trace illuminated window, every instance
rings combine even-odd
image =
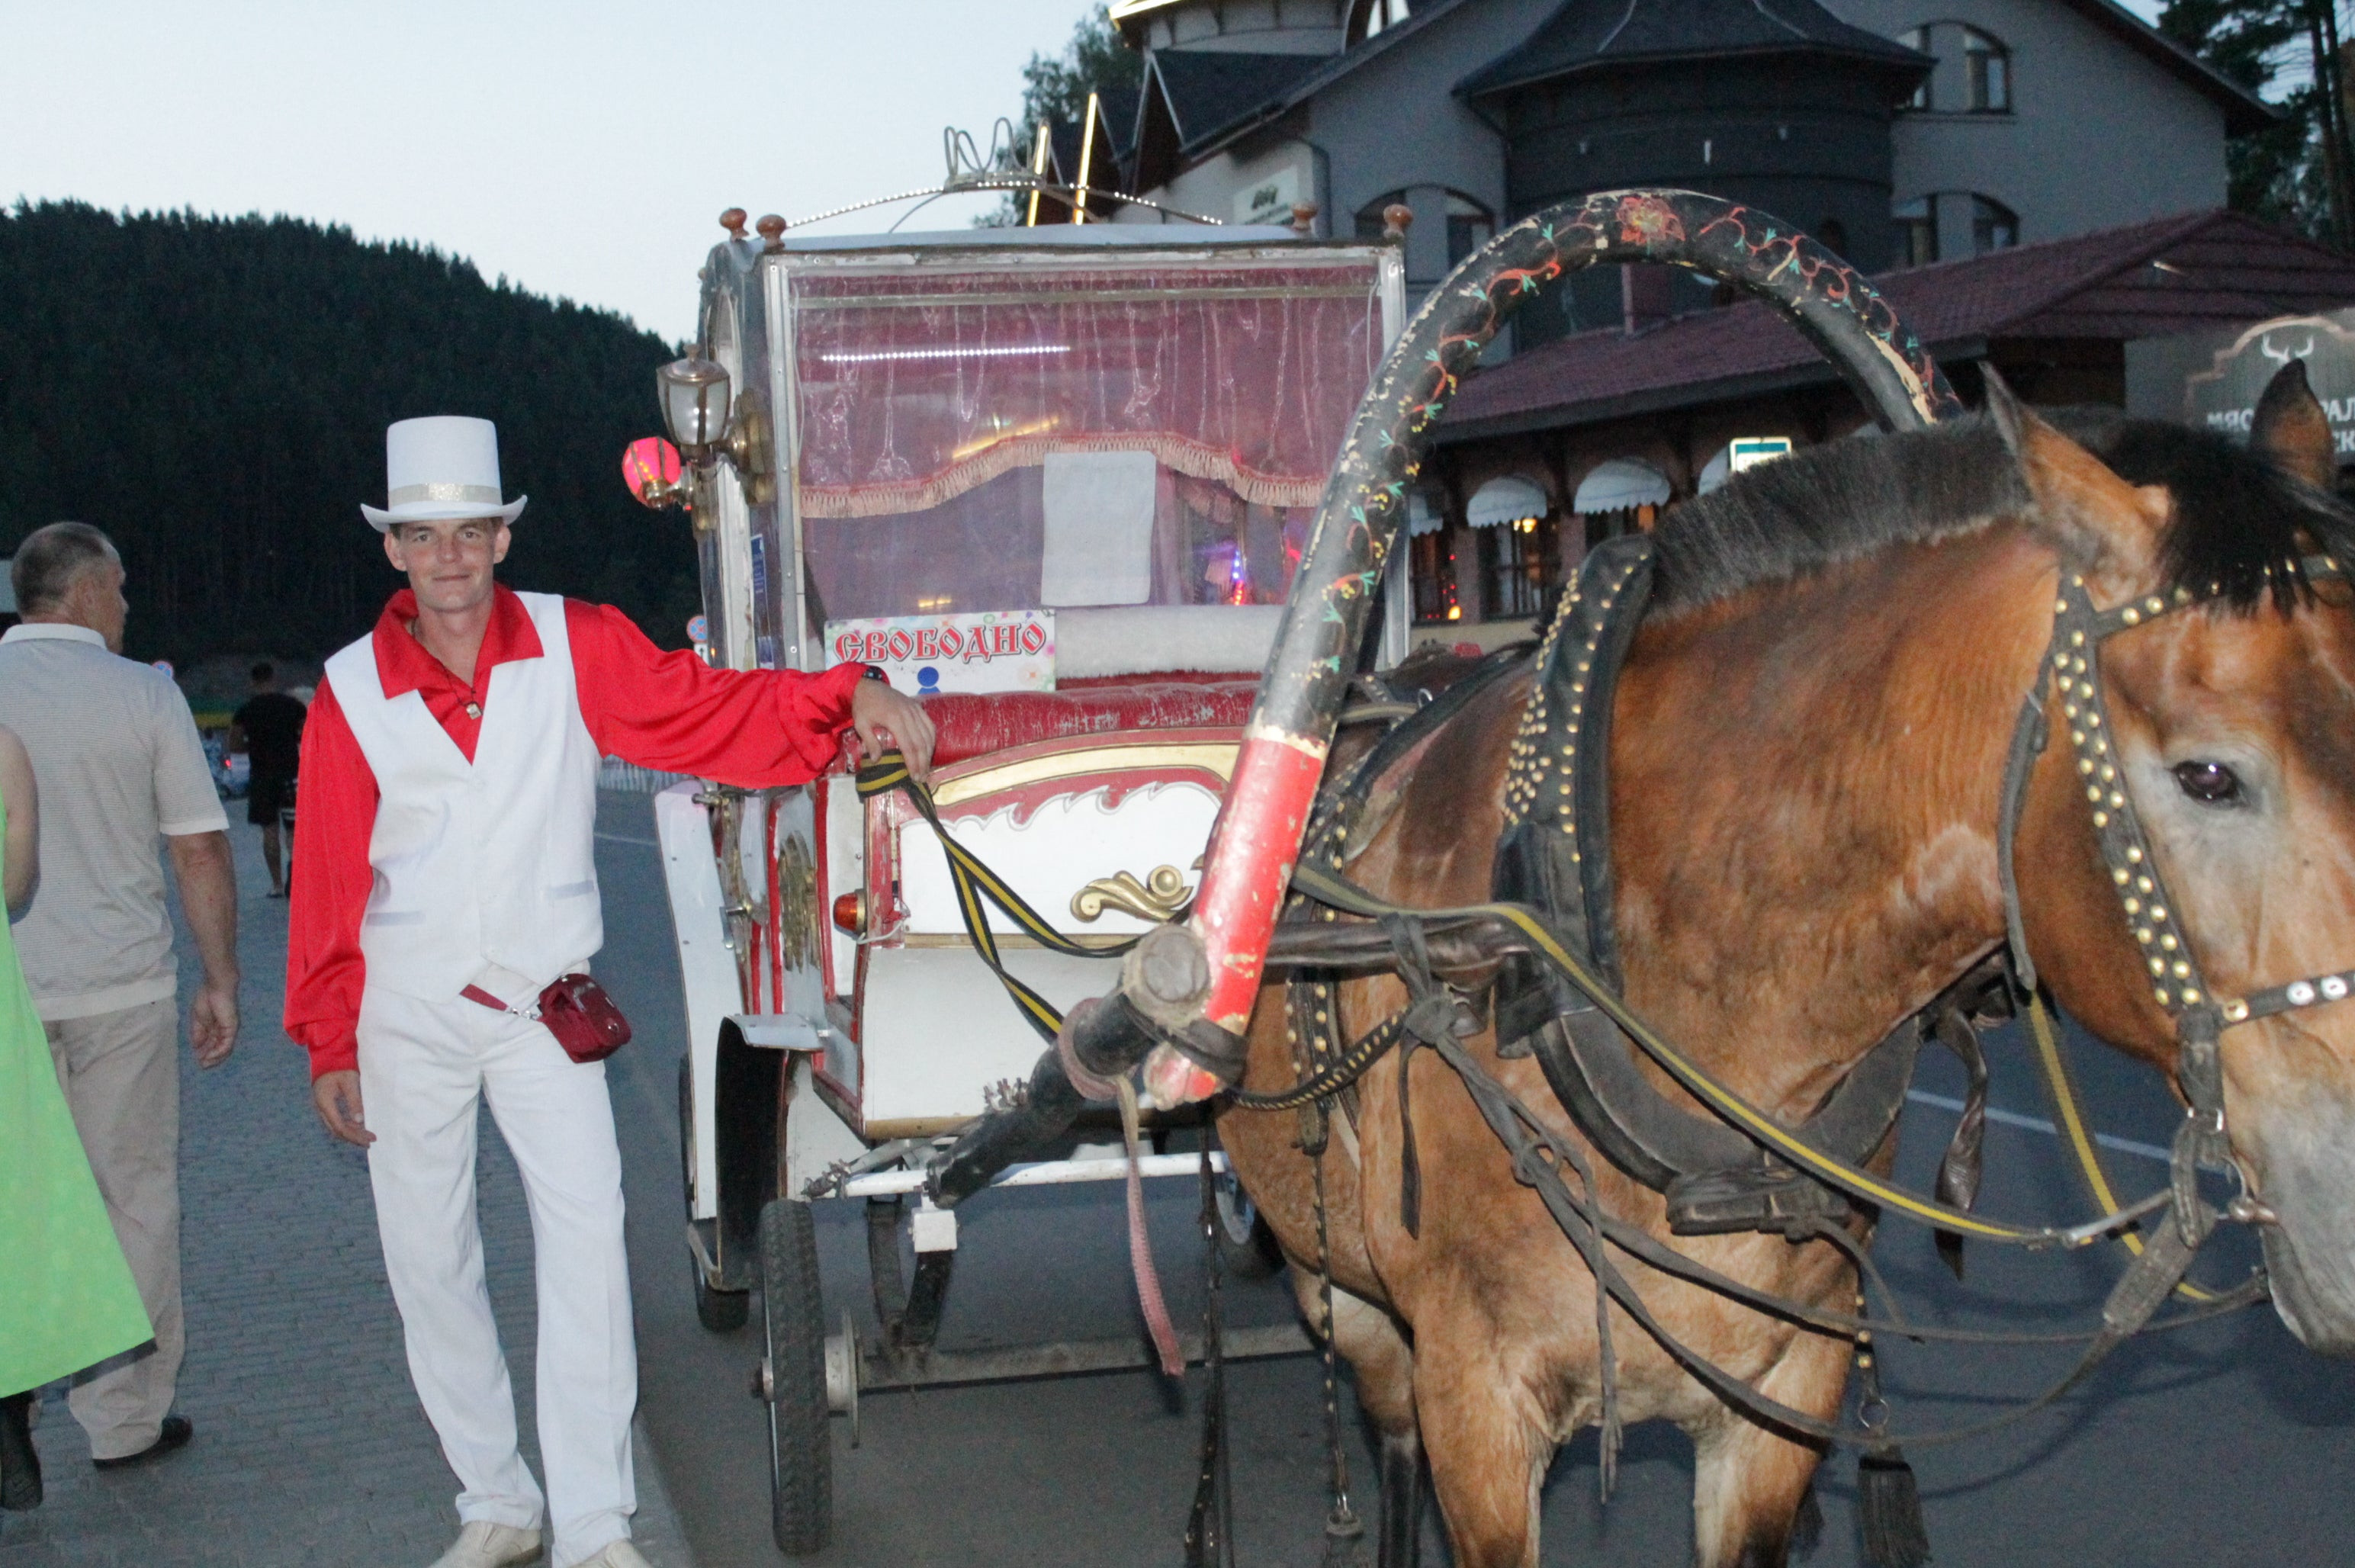
[[[1481,546],[1487,618],[1508,619],[1539,615],[1544,608],[1552,576],[1556,528],[1550,517],[1529,517],[1476,530]]]
[[[1442,529],[1412,538],[1410,560],[1413,620],[1418,624],[1440,623],[1462,620],[1462,612],[1458,600],[1455,557],[1450,545],[1451,532]]]

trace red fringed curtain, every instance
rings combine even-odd
[[[802,273],[794,295],[800,410],[799,506],[806,518],[867,517],[929,510],[1053,451],[1151,450],[1167,469],[1220,484],[1259,507],[1315,506],[1337,449],[1382,350],[1379,298],[1371,267],[1255,266],[1232,262],[1119,275],[1054,264],[1019,272],[954,276]]]

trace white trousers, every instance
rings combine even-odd
[[[533,1529],[551,1519],[550,1563],[568,1568],[627,1535],[635,1503],[630,1441],[637,1382],[619,1159],[603,1065],[574,1063],[540,1024],[463,1000],[433,1004],[372,987],[365,992],[357,1028],[364,1120],[376,1137],[368,1157],[389,1284],[401,1317],[411,1378],[461,1487],[459,1518]],[[536,1401],[546,1500],[518,1451],[514,1398],[485,1285],[475,1182],[477,1100],[485,1098],[523,1176],[533,1229],[538,1324]]]

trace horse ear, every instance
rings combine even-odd
[[[1991,366],[1984,368],[1987,411],[2014,457],[2032,499],[2031,524],[2049,536],[2069,563],[2085,575],[2098,603],[2114,603],[2147,592],[2156,586],[2160,539],[2172,509],[2171,494],[2162,485],[2137,486],[2121,478],[2087,450],[2038,416],[2017,398]]]
[[[2312,390],[2304,359],[2292,357],[2271,379],[2255,407],[2251,430],[2251,444],[2289,474],[2327,493],[2335,490],[2337,480],[2335,441],[2325,409]]]

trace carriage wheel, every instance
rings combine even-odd
[[[728,1291],[713,1287],[693,1249],[688,1249],[694,1303],[698,1320],[706,1329],[719,1334],[742,1329],[749,1318],[750,1291]],[[679,1069],[678,1100],[680,1123],[680,1147],[683,1172],[683,1192],[691,1191],[694,1179],[691,1063],[683,1058]],[[688,1204],[688,1218],[693,1221],[692,1203]]]
[[[1271,1230],[1231,1168],[1214,1177],[1213,1195],[1217,1219],[1217,1239],[1222,1268],[1231,1278],[1260,1279],[1273,1276],[1282,1266],[1283,1255]]]
[[[764,1388],[770,1438],[773,1534],[778,1549],[789,1556],[808,1555],[825,1549],[830,1534],[831,1441],[825,1362],[825,1329],[813,1217],[808,1203],[778,1198],[763,1208],[759,1229],[766,1349]]]

